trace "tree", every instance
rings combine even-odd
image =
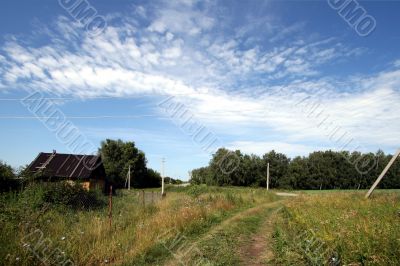
[[[6,181],[4,180],[14,179],[15,177],[15,175],[12,167],[11,166],[6,164],[5,162],[1,161],[0,162],[0,181]]]
[[[191,171],[190,172],[191,180],[190,178],[190,183],[193,184],[205,184],[212,185],[213,183],[212,177],[211,175],[211,171],[210,167],[200,167],[202,168],[195,169]]]
[[[277,153],[273,150],[263,155],[263,168],[264,176],[266,176],[267,170],[267,165],[269,162],[270,166],[270,185],[268,185],[272,188],[277,187],[281,187],[282,183],[286,183],[284,179],[287,175],[290,160],[288,159],[286,155],[281,153]]]
[[[292,161],[284,154],[278,153],[273,150],[267,153],[262,156],[242,154],[239,150],[233,152],[222,148],[215,153],[210,161],[209,166],[195,169],[191,173],[191,183],[196,184],[204,183],[210,185],[261,186],[266,186],[267,163],[270,163],[270,187],[276,188],[299,189],[348,189],[369,188],[383,169],[391,159],[391,155],[385,155],[383,151],[378,151],[376,154],[372,153],[367,153],[342,151],[338,152],[329,150],[312,152],[307,157],[295,157]],[[400,188],[400,160],[397,160],[380,184],[379,188]],[[234,171],[226,171],[226,169],[232,170]]]
[[[101,147],[99,150],[99,154],[101,154],[108,180],[112,182],[118,188],[124,187],[129,165],[131,169],[132,186],[140,188],[144,187],[157,186],[156,178],[158,178],[155,171],[147,169],[146,165],[147,161],[144,153],[136,147],[134,142],[124,142],[121,140],[113,140],[107,139],[101,143]]]
[[[389,170],[386,177],[382,180],[382,183],[385,183],[381,186],[385,188],[400,189],[400,157],[396,159],[396,160],[392,166]],[[390,161],[392,157],[392,155],[387,155],[386,158],[387,161]]]
[[[16,181],[16,176],[15,176],[13,168],[11,166],[0,160],[0,190],[2,191],[6,191],[12,189],[14,189],[19,186],[18,185]]]
[[[284,180],[283,184],[282,184],[284,188],[303,189],[307,189],[309,185],[308,179],[309,173],[308,162],[308,158],[299,156],[292,159],[290,163],[288,169],[287,176]]]
[[[144,187],[160,187],[161,185],[161,178],[162,180],[160,173],[150,168],[148,168],[146,172],[145,180],[141,183],[147,185]],[[134,187],[143,187],[140,182]]]
[[[229,150],[224,148],[219,148],[213,156],[210,162],[210,174],[211,180],[208,180],[207,184],[214,185],[234,185],[236,177],[239,175],[240,169],[239,165],[240,161],[240,155],[241,157],[240,151],[233,152]]]

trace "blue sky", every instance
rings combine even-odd
[[[208,131],[217,145],[259,155],[274,149],[292,156],[305,155],[314,150],[341,149],[372,151],[380,149],[392,153],[397,149],[400,130],[400,116],[397,108],[400,101],[400,45],[399,19],[400,3],[396,1],[358,1],[359,5],[376,21],[376,27],[368,36],[361,36],[325,1],[197,1],[193,0],[165,1],[88,1],[106,23],[105,27],[95,35],[56,1],[13,1],[0,2],[0,148],[0,158],[15,167],[28,163],[41,151],[70,152],[70,147],[61,141],[18,100],[34,92],[49,98],[59,98],[52,102],[89,142],[97,147],[104,138],[119,138],[132,141],[146,153],[150,167],[159,170],[161,158],[166,157],[166,175],[187,179],[189,170],[206,165],[213,150],[207,148],[189,134],[177,117],[171,116],[171,111],[160,107],[160,103],[168,99],[181,106],[191,118],[190,123]]]

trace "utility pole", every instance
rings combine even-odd
[[[162,179],[162,196],[166,195],[165,194],[164,189],[164,179],[165,175],[164,172],[164,168],[165,158],[163,158],[161,159],[162,167],[162,171],[161,175]]]
[[[128,190],[130,190],[131,175],[131,168],[129,164],[128,173]]]
[[[365,198],[369,198],[370,196],[373,192],[376,187],[380,182],[392,165],[400,154],[400,149],[399,149],[389,162],[380,175],[374,183],[366,195]]]
[[[267,190],[269,190],[269,163],[267,163]]]

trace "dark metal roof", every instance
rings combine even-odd
[[[103,168],[100,156],[88,155],[63,154],[59,154],[54,151],[53,153],[39,153],[36,159],[32,162],[28,168],[30,171],[36,173],[42,171],[41,176],[46,177],[54,177],[76,179],[83,179],[90,178],[92,173],[99,167]]]

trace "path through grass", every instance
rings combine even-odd
[[[175,257],[166,264],[170,266],[177,265],[181,262],[187,265],[193,265],[197,263],[200,265],[264,265],[271,256],[269,239],[273,232],[267,227],[272,224],[268,222],[270,218],[282,205],[282,201],[270,203],[266,203],[240,212],[215,227],[195,242],[190,242],[182,249],[176,251]]]

